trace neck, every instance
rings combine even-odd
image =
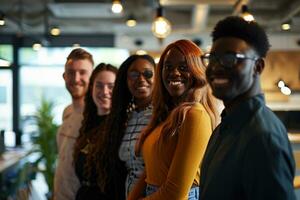
[[[76,112],[82,112],[84,107],[84,98],[79,98],[81,99],[72,99],[72,103],[73,107]]]
[[[151,103],[151,97],[143,99],[135,99],[135,103],[137,107],[137,110],[143,110],[147,108]]]
[[[227,112],[229,112],[234,109],[234,107],[242,102],[247,99],[262,93],[262,92],[259,79],[257,78],[254,82],[252,86],[249,89],[249,90],[242,94],[231,100],[225,101],[223,100],[224,105]]]
[[[98,116],[101,116],[108,115],[110,111],[109,109],[98,109],[97,112]]]

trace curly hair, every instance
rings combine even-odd
[[[132,63],[139,59],[143,59],[147,61],[155,68],[155,64],[154,60],[151,56],[147,55],[130,55],[121,65],[118,72],[116,79],[112,97],[112,106],[111,111],[108,117],[105,129],[107,133],[104,137],[103,151],[98,153],[102,155],[100,161],[97,162],[102,165],[99,177],[102,184],[102,188],[111,187],[123,187],[124,189],[125,182],[122,182],[121,178],[115,173],[122,173],[122,170],[124,170],[123,165],[118,156],[118,151],[125,133],[127,118],[127,114],[126,110],[132,98],[132,95],[129,90],[127,83],[127,74],[128,70]],[[108,185],[112,181],[112,185]],[[117,180],[110,180],[114,178]],[[116,196],[115,199],[119,199]]]
[[[139,142],[137,146],[136,153],[139,153],[142,145],[147,136],[157,127],[157,125],[166,120],[170,113],[172,115],[166,123],[166,125],[164,128],[164,132],[172,134],[184,120],[187,112],[194,102],[200,102],[204,107],[208,113],[211,119],[212,129],[216,126],[218,115],[215,98],[212,95],[209,87],[206,81],[205,74],[205,67],[201,61],[202,50],[191,41],[187,40],[179,40],[175,42],[168,45],[163,52],[155,72],[156,74],[154,82],[153,97],[154,101],[153,102],[153,112],[151,120],[149,124],[145,130],[142,134]],[[182,104],[174,109],[174,106],[169,102],[172,102],[171,97],[167,90],[164,86],[162,78],[162,71],[165,59],[168,52],[174,48],[178,49],[185,57],[188,68],[193,79],[193,85],[184,95],[183,104]]]
[[[100,72],[104,71],[108,71],[112,72],[117,75],[118,69],[110,64],[101,63],[96,66],[91,75],[89,84],[87,92],[85,96],[85,104],[83,114],[83,118],[82,125],[79,131],[79,136],[76,141],[75,146],[73,157],[74,157],[74,162],[77,160],[80,152],[87,144],[88,140],[92,140],[94,144],[98,144],[102,137],[101,137],[104,125],[104,118],[97,114],[97,106],[93,100],[93,96],[92,92],[95,79]],[[92,149],[87,155],[87,161],[85,165],[85,174],[88,178],[91,174],[92,166],[97,158],[96,149]],[[99,145],[92,145],[91,148],[99,148]]]
[[[245,41],[250,45],[256,50],[260,57],[265,57],[270,47],[270,46],[267,34],[264,30],[257,22],[253,21],[249,22],[244,20],[243,18],[235,16],[230,16],[218,22],[214,29],[212,33],[213,42],[220,38],[225,37],[236,37],[241,39]]]

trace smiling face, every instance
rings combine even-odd
[[[127,74],[127,82],[128,88],[132,95],[134,96],[136,102],[138,104],[146,104],[150,102],[151,100],[151,96],[153,88],[154,72],[154,67],[150,62],[145,59],[139,58],[132,63],[128,69]],[[149,75],[152,73],[152,76]]]
[[[213,92],[214,96],[222,100],[225,104],[247,93],[254,84],[255,66],[257,62],[253,59],[241,59],[233,66],[223,66],[218,62],[212,62],[207,66],[206,74],[207,80],[211,87]],[[211,54],[220,55],[228,53],[237,53],[244,54],[248,58],[254,58],[258,57],[254,49],[243,40],[238,38],[230,37],[218,38],[214,43],[211,50]]]
[[[111,106],[111,102],[112,92],[114,85],[114,84],[116,77],[115,73],[114,73],[110,71],[100,71],[95,78],[92,91],[92,96],[93,100],[97,107],[98,115],[103,115],[109,113]]]
[[[77,60],[69,60],[66,65],[65,67],[65,71],[63,75],[63,77],[65,81],[66,87],[74,100],[83,99],[86,93],[88,88],[89,80],[91,73],[92,73],[93,65],[88,59],[81,59]]]
[[[188,68],[186,60],[183,54],[176,48],[171,48],[167,53],[163,62],[162,74],[162,78],[164,86],[174,101],[183,95],[187,90],[191,88],[192,84],[192,78]]]

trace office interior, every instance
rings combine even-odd
[[[217,21],[229,15],[237,15],[252,14],[255,20],[263,26],[268,33],[271,46],[270,51],[266,59],[266,66],[261,78],[267,104],[277,115],[286,126],[293,149],[296,162],[296,174],[299,175],[300,165],[300,0],[123,0],[119,1],[111,0],[0,0],[0,128],[1,132],[0,149],[1,154],[0,163],[0,200],[9,197],[15,198],[20,195],[30,199],[45,199],[48,191],[43,175],[33,167],[44,168],[43,163],[39,161],[38,166],[34,166],[41,153],[33,147],[36,143],[35,138],[39,137],[39,127],[36,120],[43,103],[47,102],[52,105],[50,113],[53,117],[53,125],[60,126],[63,109],[72,101],[67,91],[62,76],[67,55],[74,48],[81,47],[89,51],[93,55],[96,65],[101,62],[110,63],[118,67],[129,55],[146,53],[152,55],[158,63],[160,54],[166,45],[178,39],[189,39],[195,42],[204,52],[208,52],[211,46],[210,32]],[[155,32],[154,23],[158,16],[166,19],[165,29],[163,33]],[[111,9],[115,3],[119,3],[123,6],[121,11],[115,13]],[[300,184],[295,189],[300,200]],[[34,185],[38,178],[38,185]]]

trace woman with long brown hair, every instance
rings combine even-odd
[[[97,152],[100,152],[104,132],[105,120],[110,111],[111,105],[111,97],[117,72],[117,68],[109,64],[100,63],[93,71],[91,76],[87,92],[85,98],[85,106],[84,108],[82,125],[80,129],[80,134],[76,142],[74,152],[74,163],[76,175],[80,181],[80,187],[77,192],[76,196],[76,200],[108,199],[108,197],[100,187],[98,173],[98,157]]]
[[[146,183],[146,192],[145,199],[170,199],[174,200],[191,199],[198,199],[199,195],[199,182],[200,166],[203,155],[211,133],[217,122],[217,113],[215,102],[205,78],[205,68],[201,62],[202,50],[189,40],[179,40],[166,47],[162,54],[156,70],[155,84],[153,94],[153,114],[149,125],[142,135],[136,152],[141,152],[145,161],[145,167],[144,180]],[[143,181],[140,181],[130,194],[129,199],[138,199],[143,197],[144,189],[142,185]]]

